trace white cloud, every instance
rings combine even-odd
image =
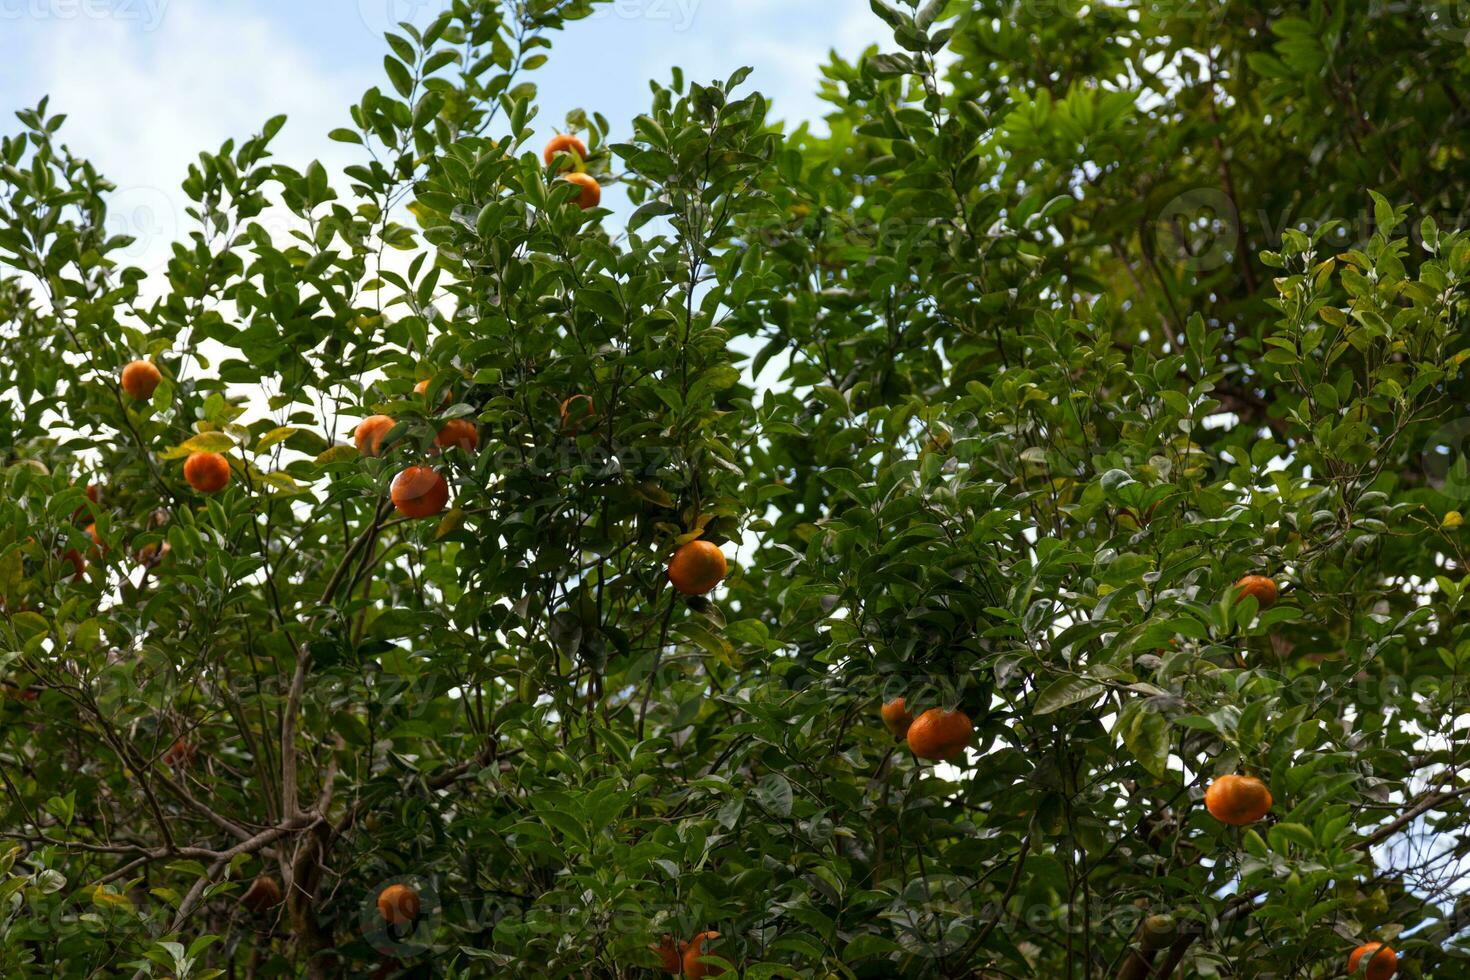
[[[824,130],[819,121],[828,108],[817,96],[822,68],[832,50],[851,59],[871,44],[891,41],[890,31],[872,12],[866,0],[825,0],[822,17],[812,17],[809,9],[794,17],[786,0],[744,0],[737,4],[712,4],[707,0],[691,20],[689,32],[671,36],[676,45],[652,52],[643,65],[649,77],[664,78],[671,63],[679,63],[696,80],[722,76],[738,65],[749,65],[756,70],[747,84],[772,99],[772,114],[793,124],[808,119],[819,132]]]
[[[149,269],[167,258],[168,244],[191,230],[181,183],[201,150],[215,150],[228,138],[240,142],[258,132],[267,118],[285,112],[291,119],[274,144],[277,160],[300,168],[317,156],[333,171],[352,158],[350,152],[324,139],[327,131],[346,122],[345,108],[361,94],[361,80],[324,71],[309,52],[288,41],[280,27],[258,16],[200,5],[172,5],[153,32],[126,20],[95,18],[49,24],[33,52],[36,87],[51,94],[50,112],[69,115],[60,138],[118,185],[110,205],[119,229],[142,237],[126,259]]]

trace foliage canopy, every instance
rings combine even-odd
[[[430,25],[389,34],[384,76],[330,136],[361,150],[342,178],[271,156],[283,117],[198,159],[185,186],[194,227],[157,277],[117,259],[129,241],[107,232],[109,183],[61,142],[62,118],[43,102],[0,145],[0,669],[7,694],[0,711],[0,972],[4,975],[646,977],[659,967],[658,943],[718,929],[705,950],[746,977],[1337,977],[1360,941],[1392,942],[1407,976],[1458,976],[1468,955],[1460,930],[1470,629],[1465,622],[1468,240],[1457,231],[1470,190],[1466,33],[1449,3],[873,1],[894,43],[825,66],[826,135],[777,123],[748,78],[653,83],[648,113],[623,124],[574,113],[591,172],[633,202],[626,228],[590,209],[531,143],[536,72],[555,32],[594,12],[595,0],[456,0]],[[976,723],[970,753],[949,766],[920,763],[882,725],[879,705],[902,695],[910,709],[961,709]],[[1206,784],[1234,772],[1261,777],[1275,801],[1265,820],[1237,830],[1205,812]],[[681,595],[664,572],[674,549],[696,539],[723,546],[732,574],[710,597]],[[389,481],[410,464],[439,468],[453,493],[442,517],[406,519],[389,502]],[[190,452],[226,453],[233,478],[219,494],[194,493],[181,474]],[[117,377],[134,358],[153,359],[164,377],[147,402],[128,398]],[[353,449],[352,427],[375,413],[394,419],[378,457]],[[1232,583],[1250,573],[1278,582],[1280,602],[1238,601]],[[477,449],[434,447],[451,419],[474,423]],[[418,896],[396,925],[379,895],[392,884]]]

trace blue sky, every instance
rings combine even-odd
[[[9,113],[51,94],[53,110],[70,115],[62,138],[117,183],[124,208],[159,216],[158,240],[177,232],[178,185],[197,151],[252,134],[272,114],[286,112],[291,120],[276,143],[278,160],[299,167],[318,157],[333,170],[353,160],[352,148],[326,140],[326,131],[348,123],[345,107],[381,78],[382,30],[394,19],[428,20],[443,4],[438,0],[0,0],[0,100],[8,132],[18,125]],[[555,38],[550,63],[535,74],[543,105],[536,127],[549,133],[573,106],[604,113],[618,137],[628,134],[630,120],[648,104],[648,78],[666,79],[676,63],[692,78],[723,78],[743,64],[756,68],[751,84],[771,97],[781,118],[817,118],[822,104],[813,96],[829,48],[851,55],[883,36],[883,27],[863,0],[617,0]]]

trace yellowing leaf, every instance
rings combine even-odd
[[[348,445],[338,445],[330,448],[318,455],[315,460],[318,464],[327,465],[343,461],[349,459],[356,458],[359,454],[355,447]]]
[[[197,452],[222,453],[235,449],[235,441],[223,432],[205,432],[193,436],[180,445],[161,454],[161,458],[168,460],[181,458]]]
[[[283,426],[273,429],[262,436],[256,447],[256,452],[261,453],[273,446],[288,439],[298,431],[298,427],[290,426]]]
[[[434,537],[436,541],[442,539],[456,530],[463,524],[464,511],[458,507],[448,511],[437,525]]]
[[[262,483],[281,493],[292,494],[301,492],[301,487],[293,477],[282,471],[261,474],[260,479]]]

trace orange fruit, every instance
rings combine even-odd
[[[446,421],[435,438],[435,445],[445,449],[457,446],[467,453],[473,453],[478,446],[478,430],[474,423],[466,419],[460,418]]]
[[[120,382],[123,391],[134,400],[141,401],[149,400],[161,381],[161,372],[152,362],[144,360],[135,360],[124,367],[121,373]]]
[[[588,152],[584,143],[578,138],[569,134],[558,134],[549,141],[545,148],[543,156],[544,161],[547,166],[554,165],[559,154],[569,154],[576,157],[576,163],[581,163],[587,158]],[[571,169],[572,164],[564,164],[561,169]]]
[[[432,516],[443,511],[448,501],[449,491],[445,478],[434,469],[424,466],[411,466],[399,473],[392,482],[391,491],[392,502],[399,512],[408,518],[419,518]]]
[[[880,712],[883,723],[895,738],[901,738],[905,736],[914,720],[912,716],[906,708],[904,698],[900,697],[883,705]]]
[[[86,569],[86,564],[85,560],[79,551],[75,549],[69,549],[61,556],[61,560],[71,564],[74,572],[74,576],[79,579],[85,575]]]
[[[100,505],[100,488],[97,484],[89,483],[85,489],[85,496],[93,505]],[[89,509],[84,505],[76,510],[72,516],[72,522],[78,523],[89,514]]]
[[[420,911],[420,898],[416,890],[404,884],[393,884],[382,890],[377,899],[377,907],[382,918],[391,925],[400,926],[408,924],[418,916]]]
[[[195,758],[197,751],[193,745],[183,740],[177,740],[163,756],[163,762],[167,765],[173,767],[182,767],[191,765]]]
[[[415,393],[422,396],[427,395],[431,381],[430,379],[420,380],[416,385],[414,389]],[[452,392],[446,389],[440,406],[447,406],[451,403],[452,397]]]
[[[194,452],[186,459],[183,469],[184,478],[194,490],[203,493],[214,493],[224,488],[230,480],[230,466],[226,457],[218,453],[202,452]]]
[[[90,556],[95,559],[99,559],[105,556],[106,550],[103,545],[95,523],[89,523],[85,530],[85,532],[92,541],[92,546],[89,550]]]
[[[1275,604],[1279,595],[1277,584],[1271,578],[1258,575],[1247,575],[1238,580],[1235,584],[1237,592],[1237,603],[1247,596],[1255,596],[1259,609],[1266,610]]]
[[[601,198],[601,187],[595,177],[585,173],[571,173],[563,176],[563,180],[578,186],[582,189],[575,201],[583,211],[599,206]]]
[[[683,972],[683,955],[687,945],[681,941],[676,941],[672,935],[664,934],[657,945],[650,947],[659,956],[661,968],[667,973],[678,975]]]
[[[383,440],[396,423],[392,417],[384,415],[373,415],[360,422],[354,432],[354,441],[360,455],[374,457],[381,455]]]
[[[938,708],[932,708],[922,713],[907,729],[907,741],[910,749],[918,758],[936,761],[947,760],[962,754],[970,741],[973,731],[971,719],[960,710],[948,711]]]
[[[716,931],[699,932],[686,947],[683,957],[684,972],[686,976],[698,980],[706,976],[718,976],[723,974],[723,969],[717,966],[707,965],[700,961],[704,955],[710,951],[704,948],[706,941],[719,938],[720,933]]]
[[[1358,946],[1350,955],[1348,965],[1348,973],[1357,977],[1360,962],[1366,955],[1369,959],[1365,974],[1368,980],[1388,980],[1396,973],[1398,956],[1392,948],[1382,943],[1370,942]]]
[[[1272,796],[1266,784],[1256,777],[1239,775],[1224,775],[1212,781],[1205,794],[1205,803],[1210,814],[1223,823],[1233,826],[1246,826],[1259,820],[1269,811],[1273,803]]]
[[[253,913],[260,914],[280,904],[283,899],[283,894],[280,884],[271,875],[262,875],[254,880],[241,898],[241,904]]]
[[[676,551],[668,565],[669,580],[680,593],[692,596],[704,595],[713,590],[727,574],[727,562],[721,549],[711,541],[697,540],[685,544]]]
[[[584,394],[576,394],[562,401],[560,408],[561,426],[574,432],[580,431],[583,422],[596,422],[596,411],[592,396]]]

